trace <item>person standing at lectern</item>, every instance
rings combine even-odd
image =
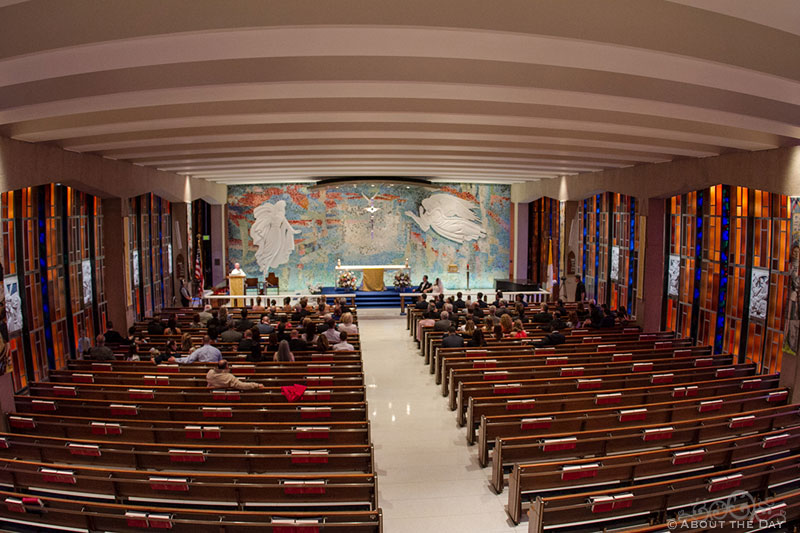
[[[231,271],[229,275],[232,276],[244,276],[246,275],[240,266],[240,263],[236,262],[238,263],[234,263],[234,267],[232,271]]]
[[[428,280],[428,276],[424,274],[422,282],[420,283],[418,287],[417,292],[422,293],[430,293],[432,290],[432,286],[430,282]]]

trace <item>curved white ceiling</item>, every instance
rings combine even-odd
[[[800,5],[793,1],[759,2],[757,10],[749,0],[702,1],[690,0],[509,0],[499,3],[471,0],[337,2],[244,0],[231,3],[214,0],[69,0],[0,1],[0,134],[24,141],[54,143],[62,147],[226,183],[299,181],[328,176],[419,176],[462,181],[518,182],[688,157],[705,157],[738,150],[761,150],[797,144],[800,139]]]

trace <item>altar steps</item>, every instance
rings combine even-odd
[[[387,290],[385,291],[355,291],[356,297],[356,307],[360,309],[363,308],[395,308],[400,309],[400,293],[394,290]],[[332,288],[325,287],[321,290],[324,294],[335,295],[337,291]],[[412,298],[406,298],[407,305]]]

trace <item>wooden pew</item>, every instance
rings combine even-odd
[[[460,382],[450,402],[451,409],[456,409],[458,420],[462,425],[465,421],[467,399],[471,396],[486,396],[490,394],[546,394],[558,392],[568,392],[578,390],[593,390],[598,394],[604,393],[606,389],[620,389],[659,384],[660,380],[678,385],[689,382],[728,377],[753,376],[757,370],[754,364],[711,366],[700,365],[701,359],[696,359],[694,368],[675,369],[665,373],[651,371],[609,374],[558,377],[554,378]]]
[[[763,498],[769,489],[783,483],[800,480],[800,454],[715,472],[711,474],[704,473],[658,482],[637,484],[613,489],[550,497],[537,497],[529,512],[529,533],[542,533],[546,527],[592,524],[594,528],[613,522],[615,526],[623,525],[622,520],[647,524],[652,517],[663,517],[668,510],[674,511],[702,501],[707,506],[716,501],[725,502],[732,494],[747,491]]]
[[[595,457],[565,461],[537,463],[516,463],[509,478],[508,513],[514,523],[519,523],[522,517],[522,506],[524,499],[532,500],[539,496],[554,495],[630,485],[643,479],[656,480],[693,472],[729,469],[740,463],[789,454],[797,454],[800,449],[800,426],[768,432],[734,437],[701,444]]]
[[[521,350],[517,352],[507,352],[499,351],[489,352],[472,349],[445,355],[441,360],[441,366],[436,374],[437,384],[447,383],[449,376],[450,370],[462,368],[480,368],[522,366],[538,361],[543,361],[548,364],[564,366],[595,362],[606,362],[611,363],[629,361],[645,358],[649,359],[664,358],[688,358],[711,354],[711,348],[707,346],[691,346],[687,347],[656,349],[652,347],[630,350],[626,352],[585,352],[577,351],[570,353],[556,353],[554,349],[540,348],[535,351],[529,350]]]
[[[38,382],[30,385],[29,390],[32,396],[41,397],[78,397],[88,399],[99,399],[115,402],[129,400],[149,400],[173,403],[217,403],[229,401],[227,397],[219,397],[210,389],[194,389],[186,390],[181,387],[160,386],[132,387],[116,385],[71,384],[66,385]],[[309,379],[304,383],[309,385],[303,396],[304,400],[328,400],[336,402],[353,402],[365,401],[365,387],[352,385],[329,385],[329,379],[315,380],[320,385],[312,385]],[[276,386],[269,385],[261,389],[240,392],[240,396],[251,401],[276,402],[284,400],[280,385]],[[291,385],[292,381],[284,384]]]
[[[207,388],[206,373],[191,374],[185,373],[174,375],[140,372],[109,372],[77,375],[71,371],[63,371],[55,370],[50,372],[50,382],[54,384],[79,384],[116,385],[128,387],[143,387],[153,385],[167,385],[186,389]],[[240,379],[246,378],[247,382],[254,382],[277,386],[290,385],[298,383],[306,385],[316,383],[320,377],[326,377],[331,385],[345,386],[350,385],[364,385],[363,372],[346,372],[317,370],[297,373],[287,372],[257,373],[254,366],[253,373],[237,374]]]
[[[482,417],[478,435],[478,450],[480,464],[487,464],[491,447],[497,438],[505,438],[528,435],[531,431],[559,433],[578,432],[640,425],[644,423],[668,425],[673,422],[702,419],[711,415],[716,416],[726,414],[735,415],[739,412],[760,409],[770,394],[788,392],[784,387],[764,391],[756,390],[736,394],[679,400],[641,405],[633,405],[622,408],[615,406],[603,408],[581,409],[571,409],[564,411],[543,412]]]
[[[455,401],[453,397],[460,384],[464,382],[506,380],[513,381],[541,378],[570,376],[574,377],[650,371],[662,373],[667,373],[687,367],[691,362],[661,355],[663,357],[650,357],[654,355],[643,351],[634,359],[630,351],[626,354],[611,354],[613,357],[598,357],[599,361],[592,361],[592,357],[584,357],[580,353],[574,362],[568,356],[548,357],[542,355],[531,358],[526,365],[510,366],[482,363],[474,364],[470,367],[451,369],[446,382],[448,386],[442,385],[443,395],[450,397],[451,403]],[[733,362],[733,357],[728,354],[702,356],[714,367],[729,365]],[[624,360],[615,362],[613,355],[624,355]]]
[[[618,390],[620,396],[614,398],[616,407],[624,407],[669,401],[686,397],[703,398],[736,393],[743,390],[765,390],[779,387],[779,374],[736,377],[684,383],[677,387],[673,384],[652,385]],[[593,391],[574,391],[574,392],[543,395],[470,397],[467,413],[467,437],[470,444],[474,442],[475,431],[482,417],[521,411],[532,414],[541,412],[571,409],[594,409],[598,403],[597,393]]]
[[[120,401],[111,403],[105,400],[74,398],[41,398],[26,396],[16,396],[15,401],[18,414],[29,413],[45,413],[88,418],[97,417],[110,417],[122,420],[140,418],[150,420],[208,422],[217,419],[242,422],[289,422],[298,420],[367,421],[367,402],[313,402],[305,401],[298,403],[245,403],[227,399],[225,404],[191,403],[174,404],[167,402]],[[220,391],[219,395],[224,395],[228,398],[235,398],[238,391]]]
[[[611,452],[617,453],[637,451],[651,447],[686,445],[714,439],[720,439],[747,432],[770,431],[784,427],[792,427],[800,424],[800,408],[796,405],[788,405],[741,412],[737,416],[753,416],[752,423],[745,430],[732,425],[730,415],[705,418],[701,421],[678,421],[667,424],[648,424],[627,427],[564,433],[556,433],[545,430],[532,435],[496,439],[492,454],[492,486],[498,494],[502,492],[505,482],[505,467],[521,462],[551,461],[556,459],[607,455]]]
[[[750,503],[745,502],[737,505],[725,506],[718,510],[696,514],[683,518],[677,518],[667,523],[627,528],[620,530],[626,533],[663,533],[671,531],[678,531],[690,533],[706,533],[710,532],[731,533],[741,533],[745,531],[762,531],[775,530],[792,531],[791,527],[800,519],[800,491],[792,490]]]
[[[170,470],[154,472],[87,466],[64,463],[47,463],[5,458],[0,458],[0,482],[18,492],[35,492],[57,496],[65,491],[79,493],[85,498],[137,505],[142,504],[158,504],[166,498],[173,502],[186,501],[195,506],[227,507],[240,510],[253,507],[276,510],[302,510],[306,507],[324,506],[374,511],[377,507],[375,473],[334,473],[320,472],[309,474],[260,474],[185,472]]]
[[[312,445],[306,444],[249,446],[245,449],[238,445],[213,444],[208,441],[198,444],[145,443],[121,440],[76,439],[14,433],[0,433],[0,457],[24,459],[49,463],[68,463],[91,466],[101,466],[156,471],[178,469],[184,472],[203,471],[254,473],[321,472],[350,472],[375,473],[372,444],[337,445],[324,444]]]
[[[247,510],[249,511],[187,509],[182,507],[122,505],[111,503],[102,503],[81,499],[36,496],[10,491],[0,491],[0,497],[6,502],[0,509],[0,520],[16,526],[36,527],[40,531],[63,531],[67,528],[75,528],[79,530],[129,532],[147,529],[169,529],[176,533],[246,533],[269,531],[276,533],[298,533],[304,528],[308,531],[344,533],[382,533],[382,511],[341,511],[317,510],[312,512]]]
[[[287,445],[316,443],[345,444],[370,444],[369,422],[298,421],[285,423],[257,422],[222,422],[217,419],[212,422],[200,424],[192,421],[182,424],[175,421],[143,420],[120,420],[116,418],[86,418],[28,413],[8,416],[8,425],[16,432],[32,435],[42,435],[68,438],[116,441],[120,440],[155,443],[194,444],[205,442],[224,444],[257,445]]]

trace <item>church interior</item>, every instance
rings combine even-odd
[[[800,3],[794,0],[436,0],[292,0],[0,0],[0,530],[19,532],[126,532],[161,529],[195,533],[617,532],[800,531]]]

